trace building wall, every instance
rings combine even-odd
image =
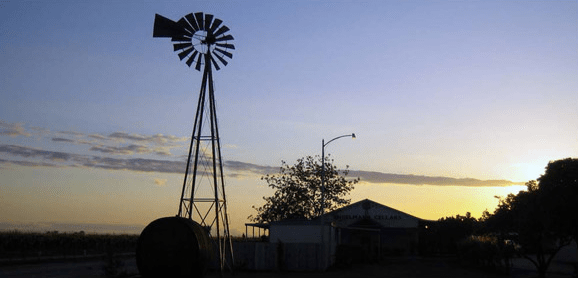
[[[283,243],[321,243],[322,240],[321,235],[321,226],[312,224],[287,224],[283,225],[277,224],[271,224],[270,229],[270,243],[278,243],[279,241]],[[329,237],[328,226],[326,226],[325,229],[326,230],[325,237]]]
[[[328,266],[322,263],[321,256],[321,247],[319,243],[277,243],[255,242],[237,242],[233,242],[236,266],[242,269],[249,270],[307,271],[322,270]]]
[[[350,205],[327,214],[323,220],[330,222],[336,229],[337,235],[336,240],[336,245],[346,245],[349,251],[357,251],[371,259],[376,259],[383,256],[390,256],[416,254],[418,246],[418,230],[420,219],[402,212],[374,202],[370,200],[363,200]]]
[[[418,246],[418,231],[420,219],[402,212],[366,199],[326,214],[316,220],[288,221],[274,222],[269,225],[270,234],[269,239],[271,245],[267,251],[276,251],[277,267],[281,266],[288,270],[295,270],[324,269],[336,261],[336,257],[343,255],[343,251],[337,252],[337,248],[346,249],[347,255],[354,254],[373,260],[388,255],[401,255],[416,254]],[[272,254],[261,255],[270,259]]]

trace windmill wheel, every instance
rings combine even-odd
[[[186,64],[190,67],[194,64],[196,70],[200,71],[202,65],[206,64],[209,59],[217,71],[220,70],[219,63],[226,66],[228,63],[226,57],[232,60],[232,53],[229,51],[235,49],[234,45],[229,42],[235,39],[231,35],[227,34],[229,28],[221,23],[223,21],[210,14],[199,13],[190,13],[176,22],[156,14],[153,37],[171,37],[174,44],[174,51],[178,53],[180,60],[185,60]]]

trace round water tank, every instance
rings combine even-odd
[[[209,264],[213,258],[213,254],[211,242],[207,232],[201,225],[189,219],[178,217],[167,217],[160,218],[150,223],[142,232],[137,243],[136,256],[137,266],[141,275],[145,277],[202,277],[206,272]]]

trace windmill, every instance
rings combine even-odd
[[[137,263],[140,271],[148,272],[150,267],[159,267],[145,276],[153,277],[176,271],[189,272],[190,263],[200,264],[203,259],[210,259],[210,250],[201,241],[215,241],[218,252],[219,264],[221,272],[227,267],[232,270],[233,252],[229,228],[222,162],[215,101],[212,71],[213,67],[217,70],[228,64],[227,59],[233,59],[230,50],[234,50],[233,36],[228,34],[229,28],[212,15],[200,12],[188,14],[176,22],[157,14],[155,16],[153,36],[171,38],[175,52],[178,52],[179,59],[195,69],[203,72],[197,107],[186,166],[178,212],[176,217],[158,219],[145,228],[139,239],[140,253],[137,247]],[[158,265],[159,256],[152,257],[153,254],[176,259],[162,266]],[[188,258],[179,245],[194,245],[189,247],[193,258]],[[164,240],[172,240],[171,244],[161,248],[157,243],[169,243]],[[214,239],[205,239],[204,235],[210,235]],[[204,270],[202,265],[197,267],[196,271]],[[148,256],[156,261],[154,263],[147,260]],[[172,254],[165,254],[168,247]],[[184,273],[178,276],[184,277],[188,274]],[[231,257],[228,264],[227,256]],[[175,264],[179,265],[175,271]],[[183,240],[177,243],[178,238]]]

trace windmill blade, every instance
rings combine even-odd
[[[175,42],[178,41],[186,41],[190,42],[191,41],[191,37],[188,37],[184,35],[182,36],[173,37],[171,41]]]
[[[227,61],[213,51],[213,52],[215,55],[221,62],[225,67],[228,63]]]
[[[202,58],[203,58],[203,55],[199,55],[199,57],[196,64],[195,69],[199,71],[200,71]]]
[[[217,18],[215,18],[213,23],[210,29],[210,32],[213,33],[214,33],[214,32],[221,23],[222,25],[222,20],[221,20]]]
[[[211,14],[205,14],[205,22],[204,24],[205,30],[209,31],[208,30],[210,29],[211,23],[213,19],[214,16]]]
[[[195,58],[198,53],[196,50],[195,50],[186,62],[186,64],[190,67],[193,62]],[[199,55],[199,59],[201,58]]]
[[[182,60],[195,49],[191,47],[192,48],[187,49],[180,53],[178,55],[180,59],[181,60]]]
[[[226,56],[230,58],[232,58],[232,54],[219,48],[215,48],[214,51],[217,51]]]
[[[222,34],[230,30],[227,26],[222,26],[222,27],[218,29],[218,31],[213,34],[215,36],[213,37],[217,37]]]
[[[194,32],[200,29],[199,28],[197,24],[196,20],[193,14],[191,13],[185,16],[186,20],[187,20],[194,30],[193,32]]]
[[[158,14],[155,14],[155,17],[153,33],[153,37],[175,37],[180,36],[184,34],[183,29],[175,22]]]
[[[223,24],[222,20],[215,17],[211,14],[206,14],[202,12],[189,13],[177,21],[172,20],[155,13],[155,19],[153,33],[153,37],[169,37],[173,43],[173,49],[178,55],[181,61],[185,61],[190,68],[195,64],[194,68],[201,72],[203,67],[210,70],[213,66],[217,71],[228,64],[228,58],[232,59],[233,55],[231,50],[235,50],[235,46],[228,41],[234,40],[234,36],[226,34],[230,29]]]
[[[216,47],[217,46],[229,49],[235,49],[234,45],[232,44],[226,44],[220,43],[216,43]]]
[[[174,51],[175,51],[187,48],[187,47],[191,47],[192,45],[192,43],[180,43],[178,44],[174,44]]]
[[[192,29],[192,28],[188,22],[183,18],[181,18],[177,23],[177,25],[183,29],[185,35],[191,36],[194,32]]]
[[[232,40],[234,39],[232,35],[227,35],[220,38],[218,38],[214,41],[216,42],[223,41]]]
[[[203,12],[196,12],[195,15],[199,29],[200,30],[204,30],[204,16]]]
[[[209,56],[214,66],[217,71],[221,69],[220,68],[217,63],[214,59],[213,56]]]

